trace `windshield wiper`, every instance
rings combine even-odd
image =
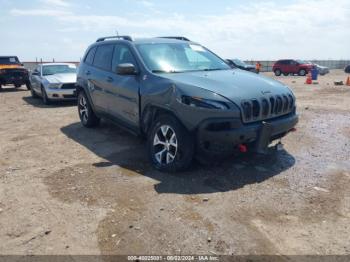
[[[161,70],[152,70],[153,73],[181,73],[181,71],[177,71],[173,70],[169,71]]]
[[[221,68],[205,68],[207,69],[203,69],[203,71],[210,71],[223,70],[227,70],[229,69]]]

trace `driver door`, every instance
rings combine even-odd
[[[117,67],[119,64],[132,63],[138,71],[137,63],[132,52],[128,46],[123,44],[116,44],[114,47],[114,52],[112,62],[112,71],[113,71],[110,75],[110,80],[108,85],[106,85],[106,91],[108,94],[108,112],[112,117],[122,121],[130,127],[135,128],[139,126],[139,87],[140,75],[121,75],[117,74]]]

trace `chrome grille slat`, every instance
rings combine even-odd
[[[294,107],[294,97],[290,94],[283,94],[267,97],[265,97],[258,99],[243,100],[241,103],[243,122],[251,122],[268,119],[270,118],[277,117],[281,115],[286,114],[292,111]]]

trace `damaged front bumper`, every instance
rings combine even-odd
[[[270,120],[261,121],[249,124],[243,124],[240,119],[209,119],[202,122],[198,129],[197,138],[199,150],[208,153],[222,154],[234,152],[237,149],[238,145],[248,145],[249,151],[253,151],[259,153],[264,153],[271,142],[284,136],[294,128],[298,122],[298,115],[293,112],[293,113]]]

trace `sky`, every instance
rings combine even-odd
[[[272,60],[285,58],[314,59],[350,59],[350,0],[272,0],[268,1],[246,0],[119,0],[0,0],[0,55],[16,55],[23,61],[32,61],[36,59],[63,61],[79,61],[88,46],[99,37],[113,35],[130,35],[135,38],[174,35],[185,36],[205,46],[224,58],[239,58],[245,60]]]

